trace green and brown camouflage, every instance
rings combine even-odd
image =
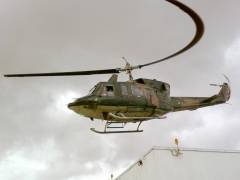
[[[99,82],[87,96],[78,99],[68,105],[69,108],[77,113],[92,119],[102,119],[108,121],[135,122],[158,118],[170,112],[189,110],[195,110],[202,107],[211,106],[224,103],[230,99],[230,86],[224,82],[219,93],[210,97],[170,97],[170,85],[167,83],[155,80],[145,79],[142,78],[131,81],[121,82],[117,82],[117,75],[114,74],[107,82]]]

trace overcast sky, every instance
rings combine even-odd
[[[167,119],[150,121],[143,123],[144,132],[137,134],[126,134],[104,135],[95,134],[88,129],[92,127],[103,128],[103,121],[92,121],[68,110],[66,105],[75,98],[85,95],[97,83],[108,79],[109,75],[90,76],[11,79],[0,77],[0,179],[9,180],[21,179],[28,180],[96,180],[109,178],[111,173],[116,175],[125,169],[153,146],[173,146],[174,137],[179,137],[181,147],[198,148],[240,150],[240,114],[239,109],[240,87],[239,83],[240,71],[240,20],[240,2],[236,0],[225,1],[221,0],[184,0],[183,2],[194,9],[203,19],[206,27],[204,36],[200,42],[190,50],[185,53],[166,62],[134,72],[134,78],[142,77],[161,80],[171,84],[171,96],[210,96],[218,92],[220,88],[208,86],[212,83],[221,83],[225,80],[222,74],[226,74],[231,80],[232,94],[229,104],[215,106],[193,111],[171,113],[167,115]],[[27,0],[0,0],[0,73],[23,73],[86,70],[119,67],[124,66],[124,61],[120,58],[124,56],[134,65],[144,63],[166,56],[184,46],[192,37],[195,31],[194,26],[190,18],[174,6],[162,0],[43,0],[39,1]],[[127,76],[121,73],[120,80],[127,80]]]

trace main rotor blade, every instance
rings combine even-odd
[[[191,17],[195,24],[196,30],[195,34],[191,41],[183,48],[176,52],[168,56],[163,58],[149,63],[143,64],[138,66],[138,68],[140,68],[151,65],[167,60],[180,54],[188,50],[193,47],[196,43],[198,43],[204,33],[204,24],[200,16],[193,10],[187,6],[180,2],[175,0],[165,0],[177,6],[178,7],[187,14]]]
[[[185,47],[174,53],[164,58],[148,63],[140,65],[134,66],[132,66],[128,68],[105,69],[101,70],[79,71],[71,72],[63,72],[43,73],[21,74],[7,74],[3,76],[6,77],[28,77],[47,76],[65,76],[84,75],[103,74],[108,74],[119,73],[125,71],[127,71],[140,68],[158,63],[167,60],[184,52],[193,47],[201,38],[204,32],[204,25],[199,15],[193,10],[187,6],[176,0],[165,0],[173,4],[178,7],[187,14],[191,17],[194,22],[196,27],[196,31],[195,35],[192,39]]]
[[[118,73],[120,72],[119,69],[105,69],[103,70],[99,70],[83,71],[66,72],[60,72],[44,73],[40,73],[24,74],[7,74],[3,76],[5,77],[30,77],[47,76],[68,76],[81,75],[85,75],[102,74],[109,74]]]

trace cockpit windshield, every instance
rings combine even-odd
[[[88,95],[94,94],[95,90],[97,89],[97,85],[96,85],[89,91]]]

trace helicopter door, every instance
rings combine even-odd
[[[153,89],[144,88],[146,89],[144,89],[144,93],[146,97],[146,98],[149,103],[150,104],[154,106],[159,107],[159,100],[156,94]]]

